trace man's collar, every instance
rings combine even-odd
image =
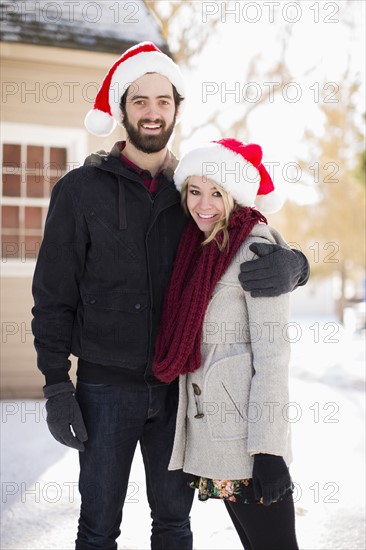
[[[173,179],[174,172],[178,164],[178,161],[174,155],[169,149],[167,152],[165,158],[162,164],[157,173],[157,174],[163,172],[165,176],[169,181]],[[125,165],[130,165],[131,169],[133,166],[136,171],[143,171],[143,169],[136,165],[122,153],[126,145],[126,141],[117,141],[114,145],[110,153],[110,155],[114,157],[119,158],[123,157]]]

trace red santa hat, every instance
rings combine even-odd
[[[225,138],[194,149],[183,157],[177,167],[174,177],[176,187],[180,191],[185,180],[192,175],[204,176],[213,181],[226,190],[235,200],[241,206],[255,207],[262,212],[272,213],[280,209],[283,201],[279,193],[275,190],[273,182],[262,162],[262,148],[256,144],[245,144],[235,139]]]
[[[100,136],[109,135],[114,129],[117,123],[122,124],[120,105],[120,100],[127,89],[134,81],[148,72],[161,74],[167,78],[175,87],[180,95],[184,97],[184,83],[180,69],[172,59],[163,53],[151,42],[142,42],[128,49],[113,65],[104,79],[95,99],[94,108],[88,112],[85,118],[85,126],[90,133]]]

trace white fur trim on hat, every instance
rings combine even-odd
[[[176,187],[180,191],[185,180],[189,177],[194,175],[206,177],[222,187],[234,198],[239,205],[252,207],[254,205],[260,181],[259,171],[250,162],[246,161],[243,157],[216,143],[211,143],[205,146],[197,148],[185,155],[179,163],[175,172],[174,179]]]

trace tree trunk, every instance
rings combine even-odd
[[[343,324],[344,322],[344,310],[346,306],[345,287],[346,289],[346,268],[345,261],[342,261],[340,267],[339,275],[340,277],[340,295],[337,304],[337,313],[339,321]]]

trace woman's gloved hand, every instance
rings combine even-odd
[[[276,501],[282,496],[292,487],[292,483],[288,468],[283,458],[284,457],[268,454],[257,454],[254,456],[253,477],[253,481],[254,495],[256,500],[262,499],[263,504],[267,506]]]

